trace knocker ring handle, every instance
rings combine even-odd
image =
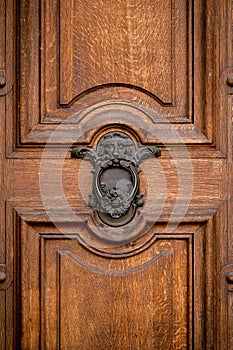
[[[143,206],[144,202],[140,190],[139,174],[140,170],[138,166],[142,160],[152,157],[160,157],[160,151],[158,147],[154,146],[142,146],[137,148],[132,138],[124,132],[114,131],[106,134],[100,138],[95,151],[88,147],[82,146],[75,148],[71,151],[72,158],[82,158],[91,162],[94,168],[94,179],[92,192],[89,197],[89,205],[96,210],[101,220],[106,224],[114,227],[123,226],[132,220],[135,214],[137,207]]]

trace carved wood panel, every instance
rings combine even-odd
[[[80,346],[86,349],[97,346],[108,349],[111,345],[125,350],[131,343],[136,349],[161,348],[168,349],[172,346],[177,347],[191,348],[201,346],[203,339],[201,321],[204,310],[204,305],[201,301],[205,292],[203,276],[203,269],[207,268],[204,257],[205,246],[204,241],[206,236],[205,227],[199,224],[180,227],[174,235],[169,237],[163,233],[163,225],[152,230],[157,231],[157,239],[146,251],[123,260],[115,259],[107,259],[93,255],[77,244],[74,234],[62,236],[51,225],[39,223],[26,223],[22,221],[20,234],[21,246],[21,262],[22,276],[20,290],[23,315],[22,322],[23,334],[22,343],[23,349],[38,346],[49,348],[65,348],[68,343],[70,347]],[[194,272],[193,258],[198,268]],[[34,264],[30,266],[26,263],[30,260]],[[193,308],[193,299],[198,306]],[[41,290],[38,285],[44,286]],[[196,329],[194,334],[191,329]],[[148,337],[148,332],[153,336]],[[212,267],[208,266],[209,272]],[[39,328],[39,319],[41,323]]]
[[[21,8],[21,16],[27,21],[37,19],[31,31],[21,24],[22,35],[21,48],[24,52],[27,48],[24,43],[25,36],[32,35],[32,31],[41,28],[41,37],[36,36],[40,49],[40,54],[35,52],[35,64],[41,64],[41,73],[36,66],[31,68],[45,84],[40,96],[42,103],[42,118],[52,117],[58,112],[65,117],[70,110],[60,107],[70,106],[75,99],[80,106],[83,99],[92,103],[112,98],[111,88],[125,87],[120,94],[123,98],[124,90],[132,99],[137,90],[149,100],[153,100],[161,106],[169,108],[171,114],[183,117],[188,117],[189,94],[192,84],[187,77],[188,70],[191,80],[192,40],[191,34],[192,28],[192,4],[184,0],[174,1],[169,0],[155,3],[151,1],[117,1],[107,6],[104,1],[62,1],[59,7],[56,1],[48,2],[41,0],[39,4],[40,12],[32,9],[30,19],[23,4]],[[30,71],[26,73],[24,67],[25,57],[22,62],[23,73],[30,79]],[[97,95],[92,92],[96,90],[101,90]],[[76,111],[81,107],[76,106]]]
[[[104,1],[82,1],[63,1],[60,7],[59,20],[60,50],[60,105],[69,105],[74,99],[94,89],[105,88],[109,85],[128,85],[130,89],[140,90],[154,99],[162,106],[174,106],[176,101],[177,108],[183,115],[187,115],[188,85],[186,74],[189,62],[189,44],[186,39],[191,28],[191,12],[186,12],[187,7],[192,5],[185,1],[165,1],[161,2],[141,1],[116,1],[106,6]]]
[[[65,119],[68,125],[71,116],[77,115],[79,121],[79,112],[91,105],[112,100],[124,100],[129,107],[134,105],[148,108],[155,122],[158,115],[167,118],[169,122],[177,124],[175,128],[183,134],[187,143],[209,145],[218,150],[219,121],[216,117],[217,110],[216,95],[207,93],[214,87],[215,79],[218,74],[218,67],[215,63],[215,58],[218,53],[218,20],[212,22],[208,20],[214,13],[215,4],[213,0],[208,5],[199,0],[194,2],[183,0],[175,1],[171,0],[155,2],[149,0],[145,1],[117,1],[106,6],[104,1],[62,1],[59,5],[56,0],[50,2],[37,0],[37,2],[21,2],[18,8],[18,18],[22,18],[18,25],[18,35],[20,39],[17,49],[17,59],[19,63],[17,74],[17,83],[19,87],[17,108],[18,118],[18,141],[15,148],[32,147],[46,142],[52,130]],[[69,142],[66,136],[66,127],[64,124],[62,143]],[[209,32],[211,36],[207,47],[204,42],[204,38],[208,39]],[[208,97],[203,104],[203,94]],[[206,22],[207,32],[202,24]],[[146,136],[143,141],[148,141]],[[205,63],[205,57],[209,58]],[[20,156],[20,152],[14,155]],[[224,123],[221,128],[225,128]]]
[[[8,43],[13,41],[13,5],[11,1],[10,2],[3,0],[0,5],[0,12],[2,15],[0,27],[0,44],[1,48],[0,57],[0,96],[6,95],[12,89],[13,83],[13,78],[12,76],[13,72],[12,65],[8,63],[11,62],[13,58],[12,46]]]

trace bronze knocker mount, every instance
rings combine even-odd
[[[140,192],[140,184],[138,175],[140,171],[139,165],[141,161],[150,157],[160,157],[160,151],[158,147],[154,146],[142,146],[137,148],[132,138],[124,132],[114,131],[106,134],[100,138],[95,151],[88,147],[82,146],[75,148],[71,151],[72,158],[82,158],[91,162],[94,168],[94,177],[92,194],[89,197],[89,205],[96,210],[101,220],[106,224],[115,227],[125,225],[133,219],[137,208],[143,206],[144,201]]]

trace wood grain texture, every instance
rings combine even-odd
[[[179,3],[171,1],[153,3],[152,1],[133,3],[129,1],[125,2],[109,2],[103,7],[102,3],[93,2],[83,5],[81,1],[62,2],[60,10],[55,2],[42,2],[34,7],[32,26],[23,27],[26,23],[30,23],[31,18],[27,18],[25,22],[21,22],[19,26],[22,43],[20,54],[25,53],[21,60],[22,73],[32,76],[32,87],[36,84],[35,78],[40,82],[44,81],[43,87],[39,93],[35,89],[35,99],[40,98],[41,108],[40,112],[42,121],[52,123],[79,111],[83,108],[93,103],[110,99],[124,99],[134,101],[153,109],[177,122],[190,122],[194,116],[192,109],[192,82],[194,77],[198,92],[205,78],[202,74],[196,75],[203,63],[191,57],[205,50],[200,41],[199,26],[195,38],[195,52],[192,52],[192,21],[194,14],[198,12],[198,4],[194,6],[189,2],[179,0]],[[173,101],[164,106],[151,96],[157,92],[152,90],[153,84],[157,90],[162,90],[157,94],[172,96]],[[64,97],[60,103],[57,98],[63,94],[69,94],[69,99],[74,99],[77,93],[80,98],[75,105],[68,105],[69,108],[61,108],[65,102]],[[33,48],[22,45],[33,36],[38,39],[38,24],[41,28],[41,45],[38,47],[39,39]],[[30,86],[22,86],[21,92],[23,100],[28,101]],[[32,108],[29,113],[22,109],[22,124],[26,124],[25,115],[31,116],[35,109]],[[33,50],[34,61],[27,61],[27,51]],[[20,5],[23,17],[28,16],[24,4]],[[57,75],[56,61],[60,65],[60,79]],[[192,77],[192,62],[197,62],[196,68]],[[100,58],[106,62],[106,67],[101,68]],[[111,15],[114,11],[119,13],[115,18]],[[83,89],[77,88],[78,84],[84,84]],[[149,90],[145,95],[140,89]],[[87,5],[91,7],[85,16]],[[38,76],[40,60],[41,76]],[[197,106],[197,115],[202,110]],[[101,89],[94,92],[95,86]],[[122,83],[127,86],[115,86]],[[93,16],[91,23],[88,16]],[[91,62],[95,61],[96,69],[88,58]],[[36,118],[33,123],[36,128]],[[70,81],[75,87],[71,88]],[[199,14],[195,23],[199,21]],[[92,30],[88,24],[92,23]],[[212,52],[213,47],[207,49]],[[26,135],[23,130],[21,136]],[[160,15],[163,12],[163,21]],[[57,37],[61,40],[56,43]],[[148,43],[142,47],[143,42]],[[90,94],[83,93],[88,90]],[[104,20],[108,15],[108,21]],[[136,90],[130,87],[136,86]],[[56,47],[61,44],[60,49]]]
[[[174,34],[174,26],[177,22],[182,35],[179,39],[179,45],[186,44],[185,38],[187,31],[187,22],[184,18],[186,14],[185,2],[181,1],[175,5],[172,1],[159,1],[155,3],[150,1],[117,1],[113,2],[95,1],[80,1],[74,1],[73,15],[73,43],[73,98],[86,90],[102,84],[127,84],[139,87],[155,95],[164,103],[173,104],[173,87],[175,83],[173,76],[174,69],[172,53],[176,45]],[[182,69],[187,70],[187,48],[183,47],[179,57]],[[180,82],[185,90],[185,83]],[[179,75],[185,78],[184,73]],[[87,71],[87,75],[82,74]],[[162,12],[164,16],[160,17]]]
[[[177,166],[182,174],[182,178],[181,191],[185,192],[186,186],[190,184],[193,176],[193,184],[192,199],[202,199],[209,198],[210,193],[212,200],[222,198],[221,187],[222,181],[222,170],[224,167],[224,163],[217,160],[192,160],[192,173],[189,167],[190,164],[188,160],[165,160],[161,159],[156,161],[153,168],[158,172],[154,174],[148,167],[150,161],[146,161],[142,167],[143,171],[142,180],[142,188],[146,196],[145,188],[148,192],[148,182],[153,183],[157,190],[152,192],[161,199],[163,195],[167,199],[173,199],[177,197],[178,193],[178,179]],[[81,160],[76,160],[70,159],[61,164],[61,160],[49,159],[46,163],[46,167],[43,171],[46,180],[45,187],[51,194],[54,201],[60,198],[63,191],[63,197],[69,200],[75,199],[79,201],[87,201],[88,197],[92,190],[92,181],[93,177],[91,172],[92,168],[88,163]],[[41,196],[39,182],[40,162],[36,160],[15,160],[13,181],[14,185],[14,196],[15,200],[24,200],[24,199],[40,201]],[[24,172],[24,182],[20,181],[22,169],[23,166]],[[166,193],[158,189],[164,185]],[[201,176],[205,173],[205,179]],[[161,176],[164,176],[164,180]]]
[[[61,347],[68,343],[72,346],[79,344],[85,349],[94,348],[96,343],[100,348],[113,347],[127,349],[129,344],[136,349],[146,349],[155,347],[160,348],[178,347],[187,346],[187,314],[185,310],[180,314],[181,305],[187,305],[187,249],[184,242],[178,241],[170,242],[166,240],[165,248],[175,252],[176,256],[166,255],[153,265],[142,271],[136,272],[127,277],[125,270],[125,276],[112,276],[96,274],[79,267],[74,256],[61,252],[60,265],[60,276],[62,282],[60,286],[60,299],[61,335],[65,335],[61,340]],[[67,301],[72,297],[77,302],[77,309],[73,308],[72,315]],[[72,282],[68,291],[66,277],[69,271],[73,271],[73,275],[69,276]],[[173,269],[174,258],[180,268],[177,274]],[[81,336],[85,329],[89,335],[85,339]],[[155,257],[156,252],[148,252],[148,256]],[[126,267],[130,269],[130,261],[124,261]],[[148,285],[146,290],[142,292],[144,284]],[[171,300],[179,300],[172,305]],[[165,249],[161,245],[158,249]],[[80,316],[76,315],[77,310]],[[92,285],[95,280],[95,286]],[[80,333],[74,330],[78,329]],[[65,330],[69,329],[69,333]]]
[[[233,330],[231,326],[233,322],[233,298],[232,291],[228,293],[228,323],[230,326],[230,328],[228,330],[228,347],[231,348],[233,347]]]
[[[0,326],[1,324],[0,331],[0,346],[3,350],[4,349],[6,348],[6,342],[5,344],[6,339],[5,335],[6,329],[6,322],[5,301],[5,291],[0,291]]]
[[[6,60],[5,53],[6,44],[5,39],[6,41],[5,25],[5,21],[2,21],[1,24],[0,44],[2,49],[0,55],[0,73],[1,77],[5,76],[6,64]],[[0,5],[0,13],[4,14],[5,16],[5,1],[2,1]]]
[[[220,26],[216,8],[215,0],[205,4],[200,0],[193,3],[182,0],[176,1],[160,1],[156,3],[152,1],[103,2],[99,0],[95,2],[65,1],[59,7],[56,1],[52,2],[40,1],[28,5],[34,10],[27,12],[28,4],[20,3],[18,17],[24,19],[18,24],[20,43],[17,48],[17,59],[20,63],[17,82],[20,87],[18,97],[20,101],[17,106],[20,118],[17,123],[18,141],[10,147],[21,149],[45,144],[48,139],[49,132],[55,129],[59,123],[93,104],[110,100],[126,100],[151,109],[155,114],[162,115],[175,124],[185,141],[194,144],[212,143],[216,149],[223,148],[224,143],[219,141],[219,135],[227,130],[224,118],[217,118],[219,108],[216,79],[219,75],[216,59],[219,51],[219,30]],[[68,142],[65,125],[63,131],[63,142]],[[171,102],[163,103],[163,99],[168,100],[168,94]],[[210,20],[216,15],[215,21]],[[113,16],[114,11],[119,15]],[[199,152],[204,150],[200,147]],[[15,128],[15,117],[13,123]]]
[[[39,262],[41,258],[39,250],[39,239],[35,231],[29,226],[24,223],[24,235],[21,239],[22,248],[21,249],[26,253],[22,255],[20,263],[22,273],[21,284],[21,303],[23,308],[27,308],[27,311],[22,313],[21,322],[24,330],[21,342],[21,347],[25,349],[39,349],[40,323],[40,298],[39,300],[40,292],[40,279]],[[30,261],[30,264],[27,263]]]
[[[161,348],[169,349],[172,345],[176,348],[185,348],[192,343],[188,336],[189,322],[194,319],[190,316],[191,308],[187,314],[187,304],[191,301],[192,289],[192,246],[191,235],[182,235],[178,238],[166,239],[162,236],[146,253],[124,260],[108,260],[96,257],[89,254],[68,237],[60,237],[46,233],[47,228],[40,226],[41,238],[41,244],[37,245],[39,236],[37,232],[23,224],[21,234],[23,242],[22,253],[22,259],[26,262],[30,253],[33,263],[31,275],[27,280],[27,286],[22,284],[23,306],[25,318],[22,325],[25,330],[29,326],[28,319],[34,324],[34,334],[38,328],[37,313],[41,312],[42,320],[41,344],[48,348],[60,347],[65,349],[68,343],[71,348],[77,346],[87,349],[97,347],[103,349],[112,347],[126,350],[131,343],[136,349]],[[44,287],[39,293],[42,300],[40,311],[36,294],[31,300],[32,304],[26,303],[28,293],[34,293],[34,282],[39,268],[41,272],[41,280]],[[26,336],[30,333],[28,329],[23,338],[25,349],[30,346],[32,338]],[[22,270],[28,278],[27,266],[23,264]],[[40,264],[37,257],[39,246],[41,255]],[[39,344],[39,340],[34,338],[34,345]],[[148,267],[142,269],[143,264]]]
[[[20,237],[22,245],[20,263],[23,269],[22,286],[22,292],[18,291],[22,296],[22,304],[25,311],[25,320],[22,325],[30,335],[28,319],[34,325],[33,329],[34,345],[38,342],[49,348],[56,347],[63,337],[64,344],[72,344],[83,325],[78,323],[92,315],[91,320],[88,318],[92,333],[82,340],[82,344],[97,344],[102,347],[103,339],[96,336],[95,319],[101,317],[97,320],[98,325],[106,320],[106,306],[109,302],[109,296],[117,307],[117,295],[112,299],[115,291],[115,284],[110,284],[114,291],[106,287],[105,276],[110,274],[113,278],[113,283],[117,279],[122,289],[119,309],[117,315],[121,316],[121,322],[125,324],[121,338],[127,349],[130,340],[135,345],[141,344],[141,339],[132,335],[132,327],[125,335],[125,329],[128,329],[131,318],[133,305],[139,302],[136,296],[140,297],[148,293],[148,284],[145,280],[147,273],[152,267],[153,281],[157,281],[153,286],[154,290],[153,296],[161,292],[163,314],[175,299],[175,309],[179,304],[181,290],[176,288],[170,288],[176,274],[180,284],[184,275],[178,277],[181,272],[178,257],[166,269],[166,277],[171,268],[175,269],[169,282],[169,288],[157,288],[157,283],[161,275],[164,266],[163,259],[172,257],[180,251],[177,246],[170,245],[176,242],[185,248],[185,254],[181,260],[183,265],[187,258],[189,269],[184,280],[185,285],[183,293],[189,311],[184,313],[186,326],[180,328],[180,311],[184,309],[183,301],[179,309],[179,322],[172,326],[178,329],[175,335],[166,323],[167,319],[152,324],[153,337],[158,333],[158,341],[169,349],[171,341],[182,347],[198,348],[204,343],[211,345],[213,341],[217,341],[213,337],[213,298],[212,294],[218,278],[213,273],[214,269],[213,262],[215,258],[213,239],[213,221],[219,227],[218,215],[212,220],[207,219],[204,226],[199,223],[193,224],[180,225],[172,235],[167,236],[163,225],[156,225],[153,230],[158,233],[157,239],[153,245],[142,253],[133,256],[126,259],[108,259],[97,256],[80,247],[72,234],[60,235],[60,230],[44,220],[42,216],[37,214],[35,218],[31,215],[26,218],[22,211],[24,219],[20,227]],[[57,307],[62,302],[61,293],[63,280],[67,281],[63,293],[69,293],[68,285],[71,289],[72,305],[70,312],[66,311],[70,304],[66,295],[62,310],[74,316],[74,322],[69,323],[69,318],[58,318],[59,314]],[[147,313],[143,315],[143,321],[151,312],[155,318],[162,317],[158,312],[160,303],[157,299],[148,307],[148,297],[143,310],[149,308]],[[113,321],[111,312],[111,327],[108,323],[101,329],[111,344],[112,338],[108,338],[109,330],[111,335],[116,331],[120,332],[121,327],[113,328]],[[27,293],[35,293],[38,281],[36,277],[41,270],[40,285],[44,286],[39,295],[36,293],[29,304]],[[145,341],[154,344],[147,329],[145,337],[140,324],[133,329],[143,336]],[[82,314],[75,310],[75,296],[80,294],[80,289],[87,288],[83,293],[80,303],[76,305],[78,311],[86,305]],[[65,272],[62,279],[57,277],[61,272],[61,263],[60,254],[65,260]],[[42,318],[40,341],[36,335],[39,325],[37,321],[39,311]],[[26,333],[22,340],[27,348],[31,341],[31,337],[27,337]],[[98,303],[93,292],[93,287],[96,282],[98,287]],[[173,295],[164,305],[164,299],[171,290]],[[204,332],[204,323],[208,328],[209,335],[206,339]],[[169,255],[159,257],[162,247]],[[29,257],[34,264],[29,268],[26,263]],[[130,324],[137,322],[137,308],[133,319]],[[215,238],[215,244],[220,245],[221,236]],[[168,335],[163,329],[169,330],[169,334],[174,334],[174,340]],[[128,281],[126,285],[121,281],[123,277]],[[94,304],[86,304],[85,300],[91,300]],[[39,309],[38,298],[43,300]],[[174,308],[171,317],[177,316]],[[42,257],[38,260],[38,248]],[[135,277],[137,282],[133,291],[134,281]],[[187,282],[190,291],[187,296]],[[125,293],[129,293],[128,297],[124,300]],[[63,226],[68,224],[63,218]],[[88,270],[91,274],[89,283]],[[191,309],[193,300],[195,308]],[[152,313],[153,304],[156,311]],[[76,333],[71,332],[75,326]],[[155,276],[158,267],[160,272]],[[116,335],[116,345],[119,340]],[[63,323],[63,334],[61,327]],[[162,339],[159,332],[163,334]],[[102,308],[97,312],[98,307]]]
[[[2,0],[0,6],[1,21],[0,30],[0,45],[1,49],[0,58],[0,96],[4,96],[12,89],[13,79],[12,72],[13,74],[13,68],[11,64],[9,64],[13,59],[12,45],[13,39],[13,21],[14,5],[12,1],[8,1]]]
[[[97,88],[107,84],[113,84],[130,85],[139,89],[143,89],[145,93],[151,94],[163,104],[175,104],[175,91],[179,91],[179,99],[181,99],[181,91],[185,102],[187,85],[185,73],[188,62],[188,50],[186,40],[188,27],[186,15],[186,1],[172,2],[174,1],[161,1],[154,3],[150,1],[117,1],[113,2],[95,1],[80,1],[62,2],[61,6],[60,19],[61,53],[65,55],[60,57],[61,61],[60,70],[62,79],[60,85],[63,92],[72,90],[72,95],[70,100],[60,95],[63,103],[69,104],[73,98],[90,89]],[[70,27],[69,32],[63,30]],[[175,40],[179,34],[179,40]]]
[[[12,39],[13,26],[12,19],[14,11],[12,1],[7,2],[2,1],[0,5],[0,14],[1,18],[0,31],[0,76],[5,77],[5,83],[0,88],[0,161],[0,245],[0,271],[1,275],[0,288],[0,348],[7,349],[7,347],[12,348],[13,340],[13,335],[9,328],[14,327],[13,308],[12,300],[13,296],[13,267],[12,263],[13,251],[13,247],[12,243],[13,237],[13,232],[7,232],[7,221],[5,213],[5,203],[6,199],[9,195],[10,189],[10,179],[6,175],[10,167],[6,166],[5,161],[5,129],[6,111],[5,107],[6,103],[6,95],[12,87],[12,67],[10,62],[12,61]]]

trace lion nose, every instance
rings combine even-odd
[[[117,157],[119,154],[117,145],[115,145],[113,155],[115,157]]]

